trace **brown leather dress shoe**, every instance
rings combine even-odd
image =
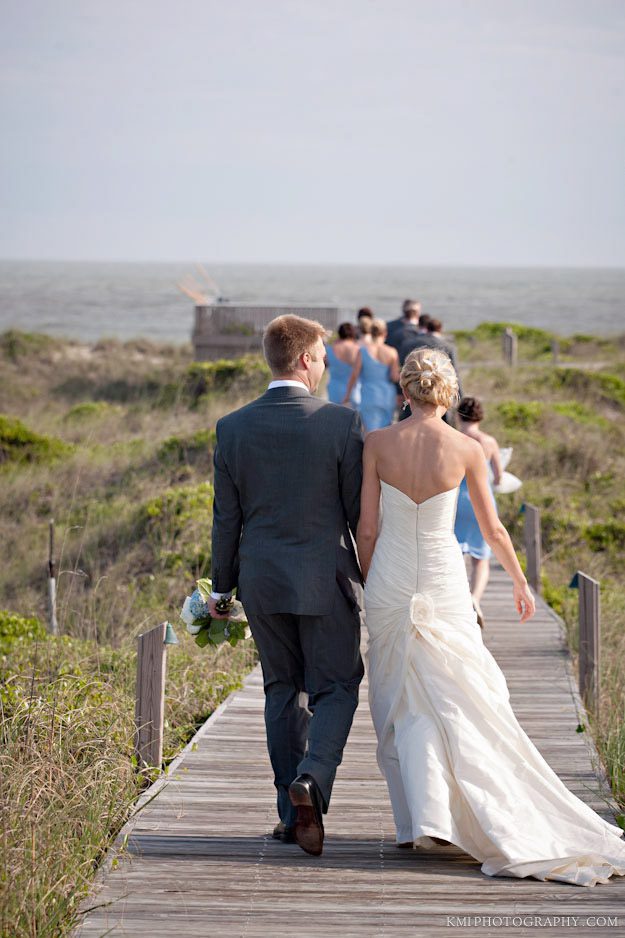
[[[295,843],[294,830],[292,827],[288,827],[280,820],[272,832],[272,838],[280,841],[284,843]]]
[[[297,809],[297,817],[294,829],[295,842],[306,852],[315,856],[321,855],[323,847],[324,831],[322,812],[322,801],[320,792],[316,782],[310,775],[304,774],[297,777],[289,787],[289,795],[291,802]]]

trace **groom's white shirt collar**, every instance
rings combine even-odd
[[[310,394],[308,387],[302,382],[297,380],[284,379],[286,380],[275,380],[270,383],[268,387],[268,391],[275,388],[287,387],[304,388]]]

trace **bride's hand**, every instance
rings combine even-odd
[[[528,584],[525,582],[521,584],[515,584],[513,590],[513,596],[516,609],[520,616],[520,622],[524,623],[534,616],[536,609],[534,597]]]

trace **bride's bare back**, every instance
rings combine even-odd
[[[434,412],[431,417],[419,418],[413,417],[371,434],[367,437],[367,445],[374,462],[378,478],[400,490],[414,501],[420,503],[443,491],[447,491],[459,485],[466,472],[466,466],[474,446],[468,438],[445,423]]]

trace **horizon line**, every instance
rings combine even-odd
[[[200,263],[205,266],[226,267],[246,266],[255,267],[331,267],[437,269],[464,269],[557,270],[609,270],[618,271],[625,270],[625,263],[564,263],[490,262],[444,262],[418,263],[414,262],[332,261],[224,260],[207,260],[199,258],[177,259],[80,258],[18,257],[2,256],[0,263],[100,264],[155,265],[192,265]]]

